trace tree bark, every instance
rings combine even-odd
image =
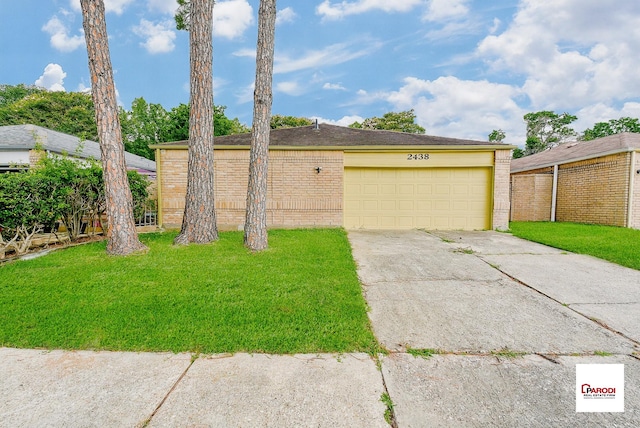
[[[206,243],[218,240],[214,195],[214,176],[213,163],[214,159],[213,98],[213,78],[212,74],[213,60],[212,32],[213,10],[214,0],[191,0],[190,7],[190,99],[188,166],[186,200],[181,232],[175,239],[174,244]]]
[[[271,110],[272,106],[272,87],[276,13],[276,0],[260,0],[256,66],[256,75],[254,97],[254,107],[250,156],[249,182],[247,196],[245,225],[244,230],[244,244],[253,251],[260,251],[268,248],[267,225],[267,184]]]
[[[81,0],[81,4],[92,90],[101,154],[105,186],[107,227],[107,254],[125,255],[147,249],[139,240],[134,221],[132,196],[128,183],[115,88],[110,57],[103,0]]]

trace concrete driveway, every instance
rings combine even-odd
[[[377,338],[391,353],[383,359],[382,370],[388,392],[395,405],[397,426],[640,426],[640,283],[640,273],[590,257],[577,255],[518,239],[508,234],[492,232],[351,231],[349,237],[370,311],[370,318]],[[575,413],[575,364],[625,364],[625,413]],[[428,359],[416,358],[405,351],[428,349],[439,353]]]

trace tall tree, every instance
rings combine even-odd
[[[542,111],[524,114],[524,119],[527,125],[527,137],[524,154],[528,155],[540,152],[558,145],[577,135],[577,133],[568,125],[577,120],[576,116],[565,113],[560,114],[550,111]]]
[[[625,132],[640,133],[640,122],[638,118],[624,117],[617,119],[612,119],[607,122],[597,122],[592,128],[586,129],[580,139],[586,141],[607,136]]]
[[[260,251],[268,248],[266,204],[267,190],[268,158],[272,101],[273,97],[272,90],[276,13],[276,0],[260,0],[257,47],[255,88],[249,175],[244,233],[244,244],[253,251]]]
[[[134,221],[132,195],[128,183],[121,132],[112,67],[110,58],[103,0],[80,0],[81,5],[92,87],[92,96],[94,103],[105,185],[107,225],[107,254],[125,255],[147,249],[139,240]]]
[[[376,130],[386,130],[410,133],[424,134],[426,129],[415,123],[416,116],[414,111],[412,108],[411,110],[399,112],[391,112],[384,114],[382,118],[376,117],[368,118],[361,122],[355,122],[348,126],[352,128]]]
[[[206,243],[218,240],[214,194],[214,166],[213,79],[212,73],[213,61],[212,30],[214,0],[191,0],[188,2],[182,1],[181,7],[189,7],[186,14],[179,12],[176,18],[179,27],[188,29],[190,37],[190,102],[188,164],[186,198],[181,232],[174,240],[175,244]],[[182,20],[177,18],[183,16]]]

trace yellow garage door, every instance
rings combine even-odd
[[[418,228],[448,230],[465,230],[490,229],[491,213],[491,168],[470,168],[345,168],[344,223],[345,228],[386,229],[407,229]]]

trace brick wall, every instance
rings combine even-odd
[[[622,153],[559,166],[557,206],[556,217],[557,221],[565,221],[601,224],[625,227],[628,209],[629,173],[631,154],[627,153]]]
[[[509,226],[510,197],[509,190],[511,150],[495,150],[494,177],[493,202],[493,221],[492,228],[498,230],[507,230]]]
[[[271,150],[269,159],[267,220],[269,227],[313,226],[340,226],[342,222],[343,178],[343,153],[339,151],[317,151]],[[214,157],[216,210],[218,225],[222,228],[241,228],[244,222],[248,176],[249,150],[216,150]],[[164,227],[179,227],[182,219],[186,189],[187,150],[161,150],[158,160],[161,173],[161,214]],[[322,167],[320,174],[316,172],[315,167]]]
[[[541,173],[537,174],[521,174],[513,175],[511,179],[511,221],[550,221],[551,217],[551,210],[553,179],[553,175],[548,173]]]

